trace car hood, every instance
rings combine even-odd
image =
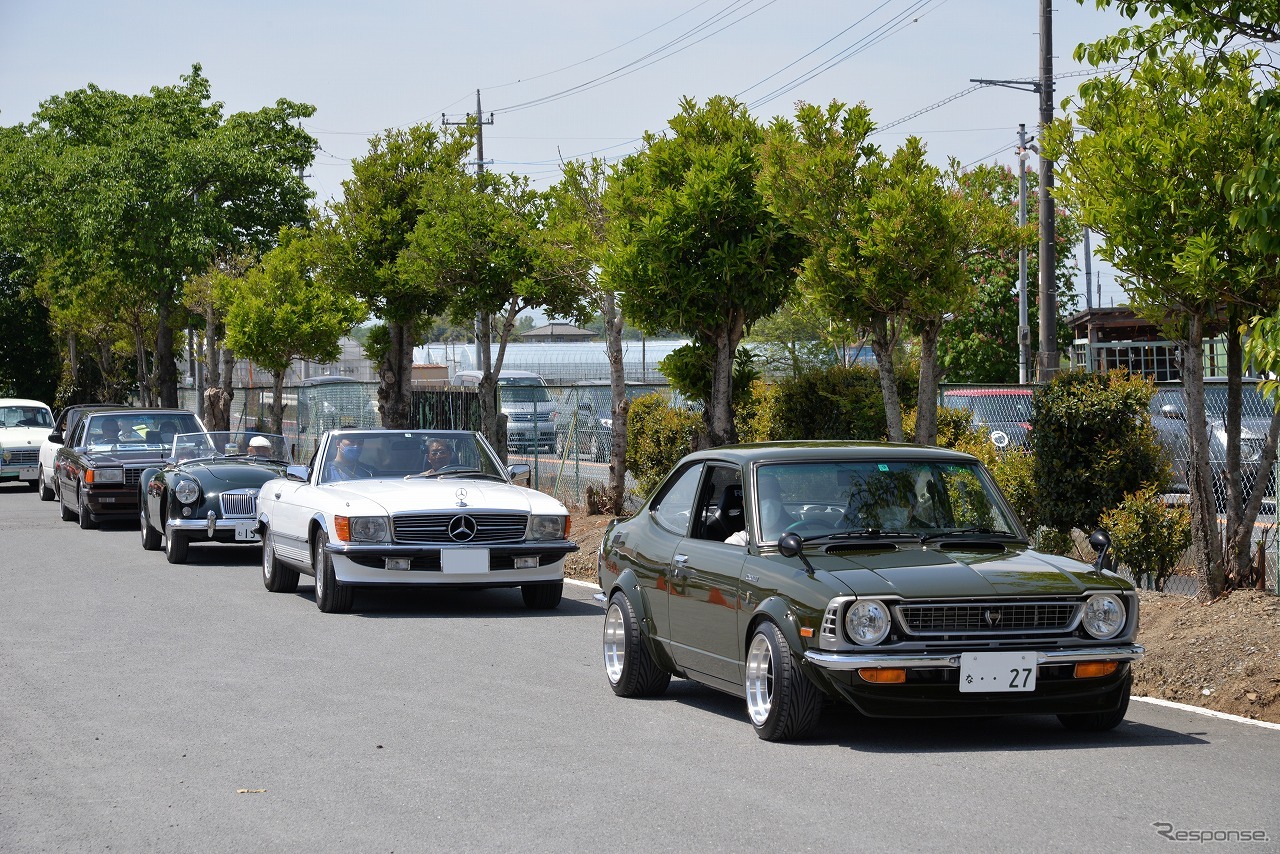
[[[0,447],[13,448],[27,446],[38,447],[50,436],[51,428],[45,427],[8,427],[0,429]]]
[[[349,501],[351,514],[383,512],[387,513],[445,511],[461,512],[506,511],[548,515],[567,515],[567,511],[560,502],[538,491],[495,481],[436,478],[398,478],[385,480],[356,480],[323,485],[318,488],[331,492],[334,499]]]
[[[167,452],[159,449],[119,451],[110,450],[96,451],[84,451],[81,456],[85,462],[98,467],[114,464],[133,466],[144,465],[158,465],[164,462],[167,456]]]
[[[198,478],[208,484],[217,484],[222,489],[230,489],[252,487],[259,487],[267,481],[280,476],[284,470],[284,464],[269,464],[244,461],[220,460],[216,461],[192,463],[179,467],[182,471]]]
[[[889,550],[851,555],[823,555],[809,558],[815,569],[824,570],[858,596],[897,595],[906,598],[932,598],[1025,595],[1071,595],[1100,587],[1126,587],[1125,583],[1114,576],[1096,574],[1090,565],[1064,557],[1036,552],[1022,547],[994,550],[989,547],[958,548],[950,546],[942,550],[913,547],[899,551]]]

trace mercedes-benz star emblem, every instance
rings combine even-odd
[[[455,496],[460,507],[466,507],[467,488],[461,487],[455,491]]]
[[[477,530],[477,526],[475,521],[472,517],[465,515],[459,515],[452,518],[448,525],[447,531],[452,539],[459,542],[467,542],[473,539]]]

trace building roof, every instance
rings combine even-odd
[[[596,337],[596,333],[590,330],[584,329],[568,323],[557,323],[553,322],[533,329],[520,335],[521,340],[526,341],[555,340],[588,340]]]

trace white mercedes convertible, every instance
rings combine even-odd
[[[555,608],[562,596],[565,557],[579,547],[569,540],[569,513],[558,500],[515,482],[528,479],[528,465],[505,466],[481,435],[467,430],[334,430],[323,435],[309,466],[289,466],[285,476],[265,482],[258,493],[257,513],[263,546],[262,571],[265,588],[273,592],[295,592],[300,573],[315,576],[315,603],[324,612],[349,612],[357,587],[520,587],[525,605],[535,609]]]

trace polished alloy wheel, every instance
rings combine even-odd
[[[771,712],[774,683],[774,665],[771,646],[763,632],[757,632],[753,637],[747,654],[745,686],[747,707],[752,723],[757,726],[763,725]]]
[[[606,672],[610,683],[616,685],[622,677],[626,655],[625,617],[617,603],[613,602],[607,611],[603,637],[603,649]]]

